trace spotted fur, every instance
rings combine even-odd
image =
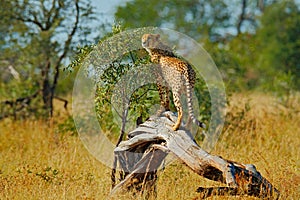
[[[173,130],[178,130],[182,121],[183,114],[182,105],[180,99],[180,95],[184,92],[187,96],[187,101],[189,113],[189,117],[188,122],[191,120],[200,127],[205,128],[205,124],[199,121],[195,118],[193,110],[192,97],[192,90],[195,84],[196,74],[191,65],[187,62],[179,58],[173,53],[171,48],[161,42],[159,34],[144,34],[142,37],[142,45],[146,50],[149,54],[152,62],[158,64],[162,75],[157,74],[158,84],[158,89],[161,101],[161,105],[165,110],[169,110],[169,98],[168,94],[169,92],[168,88],[163,86],[162,82],[165,81],[172,91],[173,95],[174,104],[176,108],[178,113],[178,117],[177,122],[173,125]]]

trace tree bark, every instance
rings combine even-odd
[[[49,117],[52,117],[53,103],[53,99],[51,98],[51,94],[49,73],[51,66],[51,64],[50,59],[48,59],[45,65],[46,66],[42,68],[41,73],[41,87],[43,103],[43,107],[47,114],[45,114]]]
[[[237,26],[237,33],[240,34],[241,32],[241,28],[243,21],[244,23],[246,12],[247,4],[247,0],[242,0],[241,14],[240,15]]]
[[[157,177],[156,173],[159,167],[168,153],[172,153],[192,170],[199,175],[211,180],[220,182],[227,185],[223,187],[209,188],[198,187],[197,191],[201,194],[195,199],[202,199],[214,195],[249,195],[261,198],[275,199],[279,199],[279,191],[266,179],[257,171],[255,166],[251,164],[243,164],[225,159],[219,156],[209,154],[198,145],[193,138],[190,132],[182,128],[175,132],[172,130],[171,126],[176,120],[176,116],[171,112],[166,112],[160,117],[152,117],[128,134],[128,140],[122,142],[116,147],[114,151],[119,163],[119,169],[122,173],[121,181],[111,190],[111,196],[122,190],[134,189],[144,193],[155,192],[156,188],[155,182]]]

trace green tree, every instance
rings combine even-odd
[[[89,0],[38,0],[39,1],[29,0],[24,1],[18,0],[2,0],[0,9],[1,17],[0,30],[1,34],[0,39],[0,48],[1,50],[0,59],[2,75],[1,89],[2,97],[6,100],[0,104],[2,112],[7,111],[5,107],[10,106],[15,108],[13,112],[20,111],[28,107],[27,111],[37,112],[46,116],[53,116],[53,100],[56,96],[55,92],[61,75],[61,67],[66,64],[67,59],[75,45],[79,42],[84,43],[89,42],[88,36],[91,30],[86,25],[86,20],[90,20],[94,19],[94,11],[90,4]],[[8,68],[13,70],[20,75],[18,80],[9,77],[9,73]],[[9,116],[12,112],[2,115],[2,117]],[[29,106],[33,99],[40,99],[33,103]]]
[[[205,49],[211,54],[220,70],[223,72],[224,78],[229,90],[262,89],[266,89],[270,91],[289,93],[289,91],[299,85],[299,62],[296,61],[299,56],[299,3],[292,1],[277,2],[275,1],[261,1],[262,5],[256,7],[252,1],[242,0],[243,4],[235,4],[241,6],[241,12],[237,22],[237,35],[232,35],[221,42],[207,41],[204,42]],[[248,23],[252,23],[251,27]]]
[[[120,25],[114,25],[111,32],[101,39],[98,44],[84,47],[77,53],[73,61],[67,68],[73,69],[80,66],[86,73],[90,75],[96,86],[95,103],[95,107],[99,123],[103,131],[109,134],[108,137],[112,139],[116,139],[116,133],[120,131],[118,143],[120,142],[125,132],[132,129],[137,124],[147,119],[153,110],[153,106],[157,104],[159,110],[160,101],[158,91],[156,87],[153,67],[147,66],[151,63],[149,55],[142,47],[140,40],[145,31],[140,29],[133,35],[129,34],[124,35],[118,39],[113,40],[113,45],[105,40],[116,34],[122,33],[124,30]],[[211,103],[208,88],[201,77],[197,77],[198,83],[195,87],[196,98],[198,98],[198,106],[201,113],[202,121],[207,122],[211,116]],[[112,60],[125,43],[131,43],[135,46],[141,46],[135,50],[128,52],[113,60]],[[115,122],[114,114],[118,116],[118,123]],[[89,66],[95,66],[91,73]],[[176,110],[172,102],[171,109]],[[100,47],[101,56],[97,53]],[[119,129],[117,125],[122,125]],[[136,89],[135,86],[141,86]],[[212,92],[218,92],[217,89]],[[222,105],[226,102],[220,102]]]
[[[104,42],[108,39],[116,34],[120,33],[125,30],[119,25],[113,25],[112,32],[108,33],[102,38],[100,40],[97,45],[91,45],[81,48],[76,54],[73,61],[67,68],[71,70],[78,67],[82,67],[86,74],[90,74],[91,78],[96,85],[95,104],[95,108],[100,126],[104,133],[108,133],[108,137],[113,140],[117,139],[117,133],[120,132],[117,144],[122,140],[125,130],[139,123],[149,117],[149,110],[153,104],[159,104],[158,96],[155,84],[148,84],[135,90],[134,86],[138,84],[142,79],[146,79],[147,75],[152,76],[151,73],[143,72],[144,77],[136,77],[140,66],[150,63],[150,59],[147,53],[143,49],[139,49],[123,54],[121,57],[111,60],[122,45],[121,43],[124,43],[132,41],[137,38],[130,38],[133,36],[126,36],[120,40],[115,40],[113,45]],[[101,46],[101,52],[106,53],[100,57],[96,50]],[[96,66],[92,72],[88,69],[89,64]],[[118,125],[114,119],[114,114],[116,114],[119,121]],[[109,64],[103,64],[106,60]],[[90,54],[94,50],[94,54]],[[117,126],[121,124],[121,128]]]
[[[279,2],[270,6],[265,9],[264,15],[261,16],[260,20],[261,24],[256,36],[258,43],[257,53],[260,72],[265,75],[265,82],[272,82],[274,87],[277,84],[287,84],[287,87],[292,87],[300,89],[300,65],[299,61],[300,55],[300,8],[294,0],[287,1]],[[290,80],[280,80],[280,77],[286,79],[288,74]]]
[[[121,21],[125,26],[130,28],[148,26],[168,27],[181,32],[190,36],[202,43],[205,48],[212,56],[216,64],[223,73],[225,81],[231,90],[235,90],[252,89],[263,83],[259,75],[261,74],[258,58],[264,57],[264,59],[270,59],[261,54],[259,46],[266,44],[264,40],[256,38],[257,29],[264,26],[260,22],[260,16],[263,17],[268,10],[273,4],[277,4],[275,0],[233,0],[193,1],[195,0],[179,1],[162,1],[154,0],[149,4],[142,0],[135,0],[126,3],[124,6],[119,6],[115,14],[117,20]]]
[[[116,20],[121,22],[126,28],[132,28],[152,26],[159,27],[167,27],[184,33],[196,39],[197,39],[209,36],[211,39],[216,40],[220,38],[222,34],[220,30],[229,26],[230,26],[230,14],[228,11],[226,3],[222,0],[203,1],[191,0],[187,0],[183,1],[179,0],[169,0],[165,1],[155,0],[150,3],[143,0],[135,0],[126,3],[124,6],[119,6],[115,14]]]

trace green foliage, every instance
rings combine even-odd
[[[94,45],[86,45],[82,47],[78,46],[77,49],[76,53],[75,51],[74,57],[71,63],[63,68],[64,72],[65,71],[69,70],[67,71],[73,72],[77,67],[81,65],[84,60],[88,55],[94,48]]]
[[[47,167],[41,172],[36,172],[35,174],[36,176],[41,178],[44,181],[48,183],[56,182],[60,178],[59,175],[59,171],[56,169],[52,169],[52,167]],[[28,172],[28,173],[32,173],[29,169]]]
[[[257,32],[257,40],[261,42],[258,46],[260,50],[261,55],[258,55],[258,61],[261,67],[261,72],[267,77],[262,81],[272,83],[268,85],[275,88],[275,90],[278,89],[278,84],[289,84],[290,89],[295,88],[300,89],[300,65],[299,61],[300,55],[300,9],[293,0],[289,0],[274,4],[268,7],[261,19],[261,26]]]
[[[158,27],[168,27],[181,32],[198,39],[202,37],[207,37],[208,34],[213,39],[219,38],[220,34],[219,29],[228,27],[230,23],[229,19],[231,14],[228,12],[226,3],[222,0],[203,1],[187,0],[183,1],[179,0],[169,0],[165,1],[155,0],[150,3],[143,0],[128,1],[124,6],[119,6],[115,14],[116,19],[122,22],[125,27],[133,28],[153,26]]]
[[[198,116],[200,113],[201,119],[201,121],[205,123],[206,125],[208,121],[209,122],[211,115],[211,106],[210,91],[208,91],[208,89],[204,80],[198,77],[194,88],[196,97],[198,103],[199,111]],[[197,115],[196,117],[198,117]]]
[[[199,1],[152,1],[151,4],[141,0],[129,1],[123,6],[119,6],[115,14],[116,19],[124,23],[125,27],[134,27],[151,26],[166,27],[174,29],[190,36],[200,41],[211,55],[223,75],[227,87],[229,91],[240,91],[259,88],[265,90],[272,91],[285,89],[279,86],[283,84],[289,84],[289,89],[299,89],[299,75],[300,71],[299,64],[299,23],[299,2],[293,0],[281,1],[265,1],[257,3],[253,1],[247,1],[241,34],[234,34],[235,30],[240,19],[240,13],[236,12],[236,8],[241,8],[242,4],[240,1],[228,1],[224,0],[203,2]]]
[[[130,90],[134,90],[127,84],[138,85],[139,80],[138,80],[133,77],[125,77],[129,79],[124,80],[122,79],[131,69],[138,69],[138,66],[149,63],[149,60],[145,61],[144,59],[138,56],[145,50],[136,50],[136,51],[125,54],[120,58],[112,62],[107,70],[103,73],[97,86],[95,102],[96,100],[96,111],[98,115],[99,123],[104,131],[109,131],[112,133],[116,133],[120,130],[118,126],[122,124],[122,120],[126,120],[124,125],[131,122],[131,125],[135,124],[136,120],[141,117],[145,120],[149,115],[149,110],[151,106],[158,103],[158,94],[154,94],[153,91],[157,88],[152,85],[146,85],[137,89],[128,97],[130,94]],[[118,124],[112,120],[116,116],[119,120]],[[115,91],[116,84],[119,84],[119,88]],[[138,83],[134,83],[135,80]],[[113,106],[113,101],[115,101]]]
[[[226,85],[229,92],[236,91],[240,91],[257,88],[261,84],[258,70],[257,61],[257,52],[258,54],[257,42],[254,35],[247,33],[243,33],[233,38],[229,41],[223,44],[213,43],[206,41],[204,46],[206,50],[210,53],[214,61],[221,72]]]
[[[131,28],[147,26],[167,27],[181,32],[194,38],[205,47],[222,73],[228,91],[238,91],[258,89],[275,92],[279,97],[292,93],[293,90],[299,90],[300,70],[299,62],[300,52],[299,26],[300,22],[300,9],[299,2],[294,0],[280,1],[259,1],[260,6],[254,1],[247,1],[246,13],[240,34],[235,34],[236,27],[241,13],[236,12],[242,5],[241,1],[216,0],[208,1],[196,1],[192,0],[182,1],[163,1],[155,0],[150,3],[142,0],[135,0],[118,7],[115,14],[116,21],[120,21],[122,25],[118,24],[113,26],[110,33],[101,32],[97,37],[103,36],[99,43],[112,36],[123,31],[123,27]],[[67,38],[74,21],[74,1],[70,0],[38,1],[5,0],[1,2],[0,13],[0,76],[1,80],[0,87],[1,101],[12,100],[30,95],[39,90],[46,84],[53,85],[56,71],[55,65],[59,62],[59,68],[72,73],[64,73],[60,71],[56,93],[65,95],[70,94],[76,72],[90,52],[97,48],[97,45],[88,45],[95,39],[89,36],[92,28],[88,26],[95,17],[94,12],[89,0],[79,0],[80,15],[79,25],[75,36],[67,50],[67,54],[60,60],[64,49],[63,40]],[[149,63],[145,52],[136,51],[117,59],[106,72],[108,82],[104,89],[100,86],[98,92],[104,99],[110,97],[105,94],[111,94],[112,86],[129,70],[139,65]],[[156,102],[157,93],[153,91],[156,86],[150,85],[136,91],[130,101],[132,104],[130,108],[146,119],[148,115],[142,114],[149,111],[149,105]],[[39,97],[25,112],[23,116],[27,116],[29,112],[38,113],[43,113],[43,98]],[[73,50],[77,51],[71,64],[63,68],[67,61],[66,57],[70,55]],[[201,87],[198,98],[209,95],[201,83],[196,89]],[[11,66],[20,74],[20,79],[12,76],[7,67]],[[16,108],[8,107],[4,108],[1,103],[1,112],[13,113]],[[201,112],[205,114],[205,109],[201,107],[209,107],[209,105],[200,105]],[[133,105],[139,98],[145,104]],[[107,52],[108,59],[115,52]],[[50,70],[45,70],[50,62]],[[50,81],[42,81],[46,76]],[[109,109],[105,104],[101,109]],[[207,118],[212,113],[206,113]],[[80,46],[74,45],[80,42]],[[114,126],[108,126],[109,130]],[[203,102],[207,102],[206,98]]]
[[[57,127],[57,132],[64,135],[65,134],[67,134],[71,136],[77,136],[77,133],[76,126],[75,126],[73,118],[70,115],[68,118],[63,121],[63,122],[58,124]]]

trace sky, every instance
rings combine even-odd
[[[117,6],[120,5],[124,5],[128,0],[92,0],[92,5],[94,5],[96,7],[97,11],[98,12],[103,14],[103,17],[101,17],[101,21],[106,22],[106,21],[111,23],[114,22],[114,14]]]
[[[96,11],[102,15],[99,17],[98,25],[109,23],[107,24],[113,24],[114,22],[114,14],[116,10],[117,6],[121,5],[125,5],[127,1],[128,2],[132,0],[91,0],[92,5],[98,10]],[[300,7],[300,0],[295,0],[295,1]],[[238,8],[237,11],[237,13],[232,13],[238,17],[239,12]],[[237,1],[239,0],[235,0]],[[235,32],[235,29],[234,30]]]

